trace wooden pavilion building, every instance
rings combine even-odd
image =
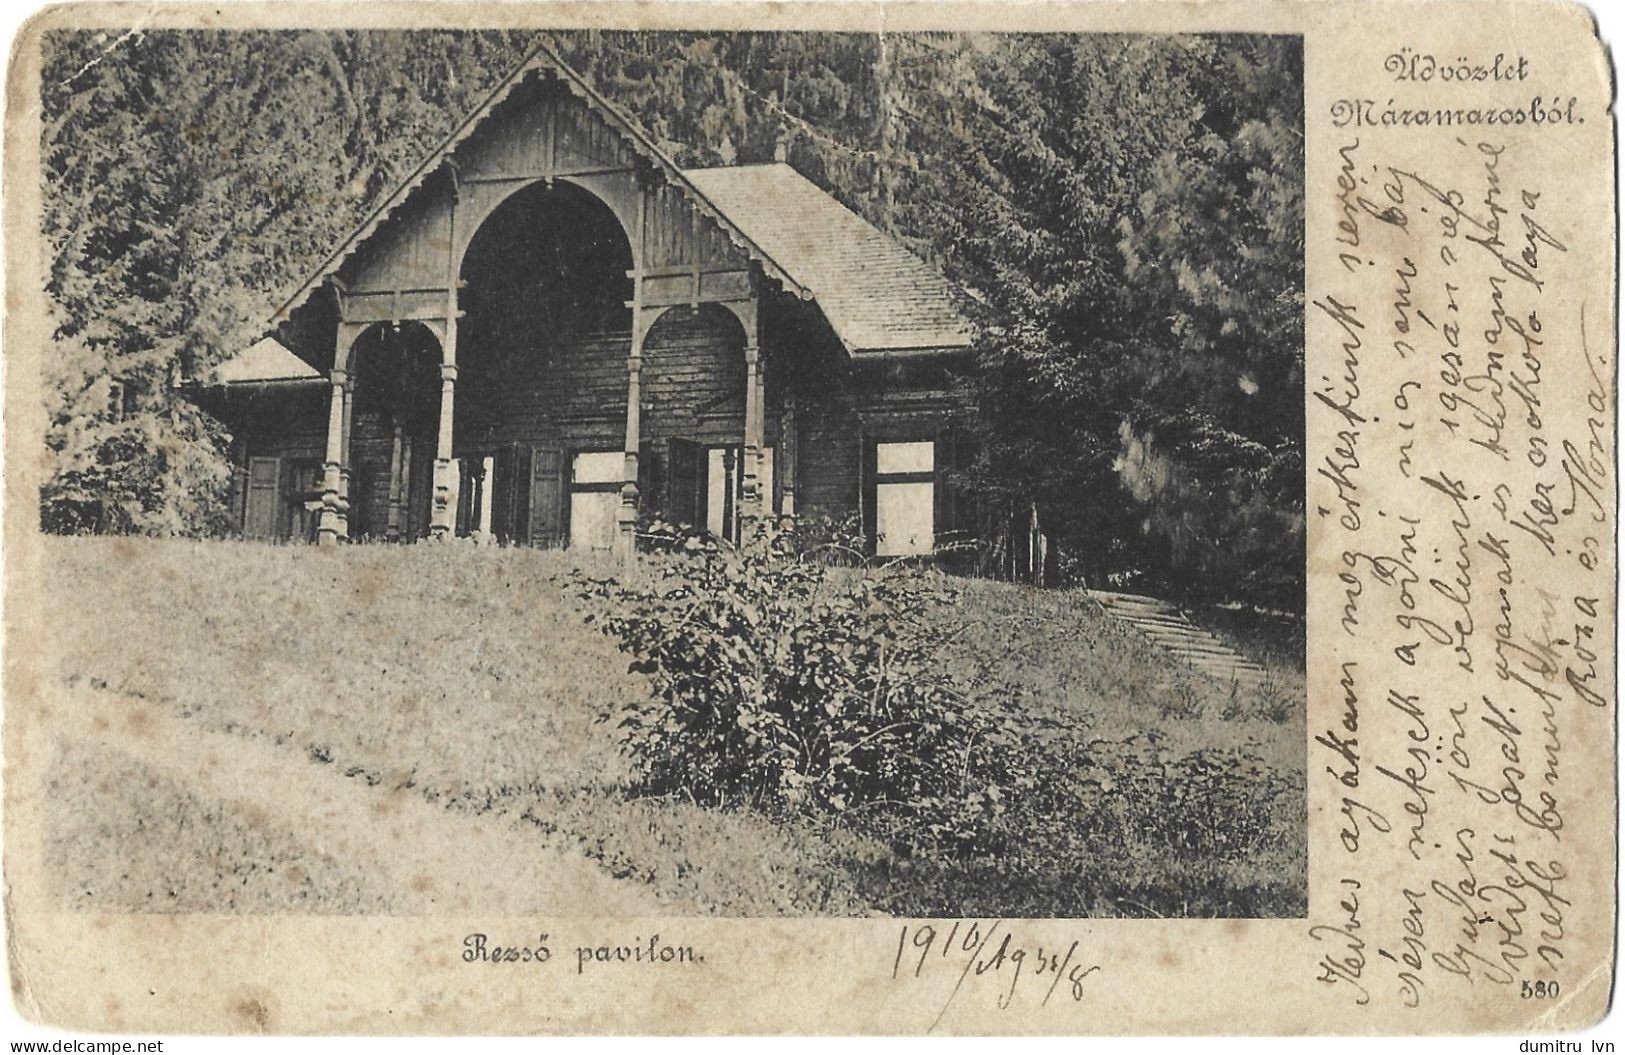
[[[737,541],[755,516],[859,518],[873,554],[924,555],[970,524],[945,476],[962,454],[948,372],[972,339],[945,278],[783,163],[682,170],[640,128],[544,47],[522,64],[349,236],[280,308],[267,338],[222,368],[204,397],[233,430],[237,513],[248,536],[322,541],[462,536],[521,544],[631,550],[639,515],[664,517]]]

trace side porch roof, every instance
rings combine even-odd
[[[273,337],[265,337],[237,355],[219,364],[214,370],[208,383],[215,385],[286,384],[324,381],[323,375]]]

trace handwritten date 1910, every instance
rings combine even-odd
[[[950,1005],[969,975],[978,978],[990,973],[1010,979],[996,1000],[1000,1009],[1010,1008],[1023,978],[1050,979],[1039,1006],[1047,1006],[1063,979],[1068,983],[1065,991],[1075,1003],[1084,1000],[1084,980],[1102,969],[1099,963],[1087,964],[1078,961],[1079,941],[1074,941],[1064,950],[1018,941],[998,919],[990,922],[960,920],[951,924],[901,926],[892,975],[895,980],[918,978],[935,962],[948,961],[958,968],[957,979],[947,1001]]]

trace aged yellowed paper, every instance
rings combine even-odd
[[[19,37],[7,76],[5,874],[11,993],[21,1015],[61,1029],[154,1033],[1548,1034],[1595,1024],[1608,1008],[1615,941],[1616,213],[1610,64],[1585,10],[1560,3],[1149,4],[66,6],[39,13]]]

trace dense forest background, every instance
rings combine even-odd
[[[1037,509],[1064,578],[1301,608],[1303,571],[1302,64],[1298,38],[1253,36],[613,33],[545,34],[565,58],[687,165],[768,161],[782,138],[795,168],[956,279],[979,328],[976,355],[959,380],[980,408],[978,460],[962,482],[998,511]],[[178,388],[258,339],[275,303],[543,37],[533,32],[460,32],[59,32],[47,36],[43,92],[46,264],[54,330],[44,361],[51,402],[41,514],[46,529],[198,534],[225,531],[226,437]]]

